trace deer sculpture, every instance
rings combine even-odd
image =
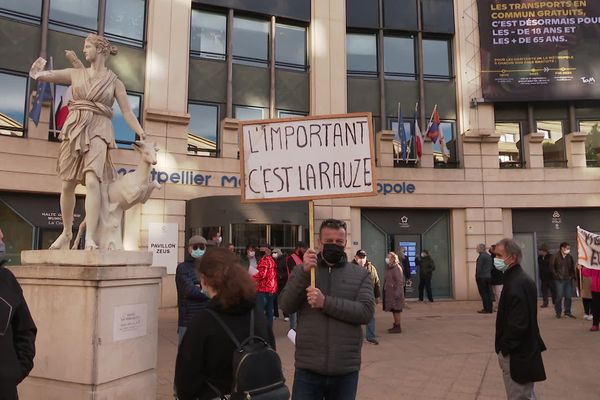
[[[107,204],[101,211],[99,227],[98,226],[99,250],[119,250],[123,249],[122,240],[122,224],[124,212],[137,204],[146,203],[154,189],[160,189],[161,185],[157,181],[150,181],[150,170],[152,165],[156,165],[158,148],[154,143],[142,141],[135,141],[133,147],[140,155],[140,160],[136,169],[113,181],[102,185],[103,205]],[[82,235],[86,228],[85,219],[80,225],[78,233],[72,248],[77,249]]]

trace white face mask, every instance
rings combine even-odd
[[[223,239],[220,235],[217,240],[217,243],[221,244],[222,243],[222,239]]]
[[[276,259],[279,257],[279,253],[273,253],[272,256],[275,260]]]
[[[254,251],[251,251],[247,252],[247,254],[249,258],[253,258],[255,256],[255,252]]]
[[[423,258],[427,256],[427,254],[425,253],[421,253],[421,257]]]
[[[385,259],[385,263],[388,264],[390,264],[390,260],[391,261],[389,257],[386,257]]]
[[[570,253],[570,249],[567,249],[563,251],[565,255],[571,254]]]

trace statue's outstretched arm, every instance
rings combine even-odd
[[[54,83],[67,85],[71,85],[71,74],[72,68],[70,68],[59,70],[43,70],[46,63],[46,60],[40,57],[33,64],[31,68],[29,73],[30,77],[35,80],[39,80]]]
[[[141,140],[145,140],[145,133],[138,120],[131,110],[128,100],[127,95],[124,84],[119,80],[117,78],[115,86],[115,96],[118,104],[120,108],[122,114],[126,122],[131,129],[139,136]]]

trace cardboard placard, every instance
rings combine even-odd
[[[292,201],[376,195],[377,186],[375,174],[374,138],[372,127],[372,118],[370,112],[349,114],[268,120],[245,121],[240,124],[240,143],[242,202]]]

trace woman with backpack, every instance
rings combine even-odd
[[[178,352],[175,373],[178,400],[205,400],[219,398],[223,395],[235,394],[236,389],[241,390],[247,383],[237,381],[240,376],[234,376],[234,363],[237,372],[249,366],[242,367],[243,360],[236,360],[235,355],[252,353],[248,359],[260,364],[265,373],[258,376],[253,376],[253,385],[267,386],[280,381],[280,388],[287,389],[283,383],[283,376],[279,377],[276,370],[278,364],[280,369],[281,365],[277,355],[272,349],[275,345],[272,334],[263,311],[256,306],[256,285],[246,271],[240,264],[236,255],[223,248],[210,248],[196,266],[202,288],[210,298],[206,308],[198,312],[191,321]],[[256,337],[249,352],[245,350],[245,341],[252,336]]]

